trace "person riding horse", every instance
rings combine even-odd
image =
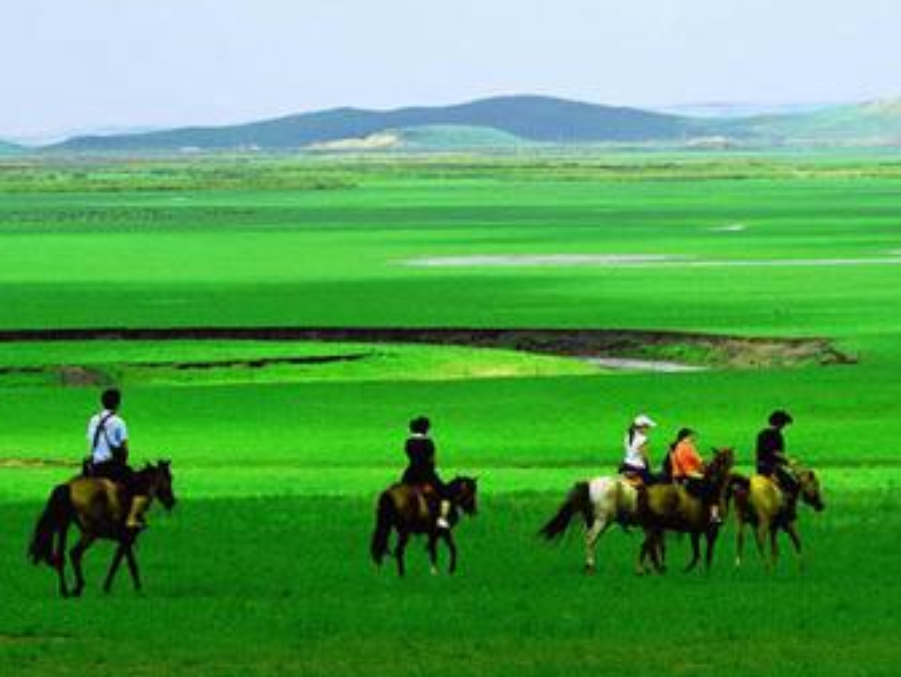
[[[104,391],[101,396],[102,411],[91,417],[88,424],[87,435],[90,456],[85,467],[85,475],[108,479],[122,486],[126,501],[131,503],[125,525],[127,529],[136,531],[145,527],[144,515],[150,500],[133,482],[134,473],[128,464],[128,438],[127,425],[119,413],[122,397],[121,392],[117,389],[112,388]]]
[[[650,430],[656,427],[656,423],[647,415],[641,414],[635,418],[627,430],[624,441],[625,455],[622,463],[619,468],[619,473],[629,479],[636,479],[645,485],[654,484],[658,479],[650,470],[651,465],[649,452],[650,440]]]
[[[421,416],[412,420],[409,424],[410,435],[405,444],[405,452],[408,458],[408,465],[401,478],[401,483],[418,488],[433,509],[434,503],[438,502],[438,515],[436,519],[436,525],[439,529],[446,530],[450,528],[449,518],[451,507],[447,494],[447,487],[437,474],[436,467],[436,447],[429,435],[431,424],[427,417]]]
[[[786,448],[783,430],[793,423],[793,419],[789,413],[779,409],[771,414],[768,421],[769,426],[758,434],[756,448],[756,467],[757,473],[775,481],[778,486],[791,496],[795,495],[799,488],[798,480],[792,467],[793,462],[786,454]]]
[[[712,523],[722,523],[718,497],[712,495],[711,488],[705,481],[704,475],[705,465],[696,447],[695,442],[696,432],[690,429],[684,428],[679,431],[676,439],[672,445],[669,457],[670,474],[672,481],[685,487],[688,492],[700,499],[710,506],[710,518]]]

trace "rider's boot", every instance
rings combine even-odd
[[[135,495],[132,499],[128,516],[126,522],[126,527],[130,530],[140,530],[146,528],[145,514],[148,508],[150,501],[149,497],[142,495]]]
[[[439,506],[439,515],[436,522],[438,528],[444,530],[450,530],[450,525],[449,519],[451,508],[450,500],[441,500]]]

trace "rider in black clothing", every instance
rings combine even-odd
[[[798,482],[790,466],[790,462],[785,453],[785,442],[783,434],[783,430],[793,422],[791,415],[784,411],[779,410],[769,416],[769,427],[760,432],[757,438],[756,453],[756,464],[758,473],[771,478],[775,477],[780,486],[790,493],[796,492],[798,488]]]
[[[436,467],[436,450],[433,440],[429,437],[430,423],[428,418],[421,416],[410,422],[409,429],[411,434],[405,445],[405,452],[408,458],[408,465],[402,476],[402,483],[414,486],[430,488],[440,500],[439,507],[439,515],[436,521],[437,526],[442,529],[446,529],[450,527],[448,519],[450,512],[450,504],[446,496],[446,486],[437,474]]]

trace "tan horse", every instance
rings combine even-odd
[[[705,466],[704,481],[708,488],[709,498],[705,500],[691,493],[685,486],[677,484],[653,484],[640,493],[637,520],[645,530],[645,539],[640,549],[637,562],[637,574],[647,573],[646,563],[650,561],[656,571],[662,573],[665,569],[663,558],[664,552],[664,535],[666,531],[690,534],[692,549],[692,557],[684,571],[692,571],[700,561],[700,540],[703,535],[706,539],[705,569],[709,570],[712,564],[715,545],[721,525],[711,521],[710,508],[713,503],[724,504],[735,456],[733,448],[715,450],[713,459]]]
[[[799,484],[797,495],[789,495],[771,479],[762,475],[755,475],[749,478],[734,474],[730,482],[729,496],[734,506],[737,530],[736,539],[736,566],[741,566],[743,556],[745,527],[749,525],[754,528],[758,550],[767,569],[772,570],[778,562],[778,535],[781,530],[787,533],[794,548],[799,564],[803,569],[802,545],[797,526],[797,506],[799,499],[820,513],[825,507],[821,494],[819,481],[814,471],[806,469],[797,469],[796,474]],[[766,557],[766,542],[768,536],[770,544],[770,557]]]
[[[450,551],[449,573],[455,573],[457,562],[457,549],[451,530],[459,522],[459,512],[474,516],[477,512],[477,479],[467,477],[457,477],[446,485],[446,498],[451,502],[451,510],[448,519],[451,529],[439,529],[436,524],[437,508],[421,488],[400,483],[392,485],[379,496],[376,514],[376,526],[372,535],[370,552],[374,562],[379,565],[389,553],[389,541],[392,531],[397,531],[397,539],[394,551],[399,576],[405,576],[405,550],[411,535],[420,534],[428,536],[428,548],[432,573],[437,574],[437,545],[439,540],[443,540]]]
[[[104,584],[104,591],[109,592],[123,557],[127,561],[135,589],[140,591],[141,585],[137,561],[133,549],[138,533],[125,527],[129,505],[122,486],[107,479],[81,476],[56,487],[49,498],[45,509],[37,522],[29,549],[29,556],[34,564],[46,563],[58,572],[60,595],[69,596],[65,570],[68,529],[74,522],[81,532],[81,537],[69,554],[75,575],[75,586],[70,593],[80,597],[85,584],[81,563],[84,554],[97,539],[113,540],[118,544]],[[149,465],[134,474],[134,487],[137,492],[147,496],[151,503],[156,498],[170,511],[176,502],[172,487],[172,477],[169,461],[162,461],[155,465]]]

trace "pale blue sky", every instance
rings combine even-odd
[[[901,2],[897,0],[0,0],[0,136],[42,135],[71,129],[228,123],[340,105],[384,108],[410,104],[448,103],[503,93],[546,93],[596,102],[645,106],[717,101],[764,103],[858,100],[901,95]]]

